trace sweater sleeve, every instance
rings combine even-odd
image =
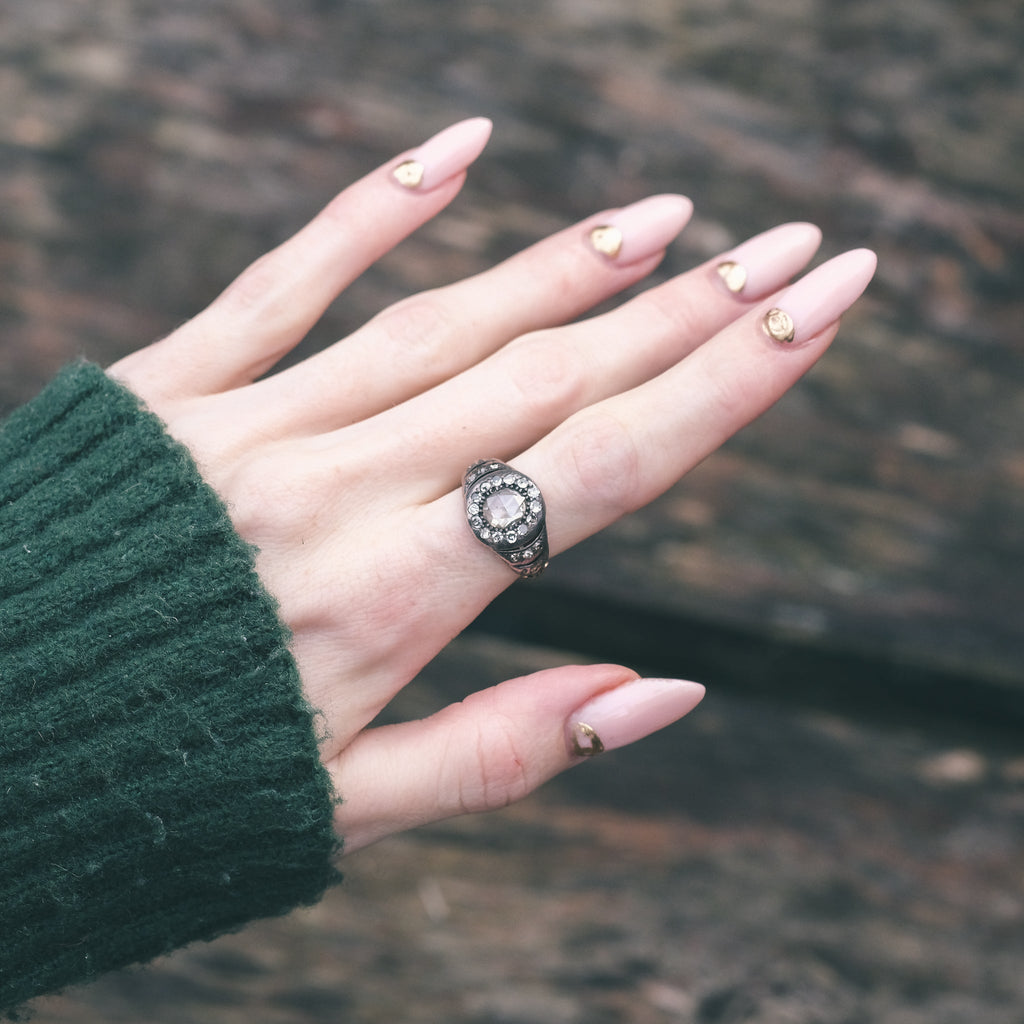
[[[65,370],[46,391],[0,426],[0,1016],[33,997],[172,950],[316,900],[340,877],[331,863],[339,845],[332,826],[334,798],[318,753],[313,714],[302,698],[298,674],[273,602],[256,575],[252,550],[238,537],[218,496],[204,483],[188,453],[134,397],[93,365],[81,362]]]

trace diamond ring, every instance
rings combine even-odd
[[[466,472],[463,479],[463,490],[467,521],[474,535],[480,542],[494,551],[522,578],[529,579],[538,577],[548,564],[548,544],[545,521],[545,504],[539,488],[528,476],[497,460],[488,459],[475,462]]]

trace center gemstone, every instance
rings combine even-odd
[[[503,489],[491,495],[483,502],[482,513],[483,517],[490,526],[499,529],[506,528],[522,517],[522,510],[526,500],[524,496],[511,489]]]

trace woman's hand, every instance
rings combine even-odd
[[[110,373],[133,389],[192,452],[208,482],[220,493],[240,534],[258,548],[257,567],[288,625],[308,701],[325,714],[328,737],[320,749],[341,798],[336,820],[349,852],[393,832],[454,814],[493,808],[517,799],[585,755],[633,741],[689,712],[704,692],[696,683],[639,679],[628,669],[610,665],[551,669],[488,689],[423,721],[366,729],[382,708],[516,576],[502,560],[475,539],[466,522],[461,490],[462,471],[479,457],[509,460],[543,489],[552,556],[656,497],[785,392],[821,356],[836,333],[838,317],[863,291],[874,271],[874,254],[860,250],[838,257],[776,295],[815,253],[821,234],[810,224],[783,225],[598,317],[571,321],[652,271],[690,216],[691,204],[680,196],[660,196],[594,217],[555,235],[482,275],[399,302],[343,341],[289,369],[264,378],[353,279],[453,199],[490,133],[490,122],[478,118],[456,125],[348,188],[296,236],[252,265],[209,308],[165,339],[111,366]],[[789,314],[790,324],[765,321],[773,306]]]

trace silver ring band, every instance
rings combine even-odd
[[[549,554],[545,516],[545,504],[539,488],[529,477],[498,460],[484,459],[476,462],[466,470],[463,480],[463,490],[467,521],[476,539],[495,552],[522,579],[534,579],[547,567]]]

